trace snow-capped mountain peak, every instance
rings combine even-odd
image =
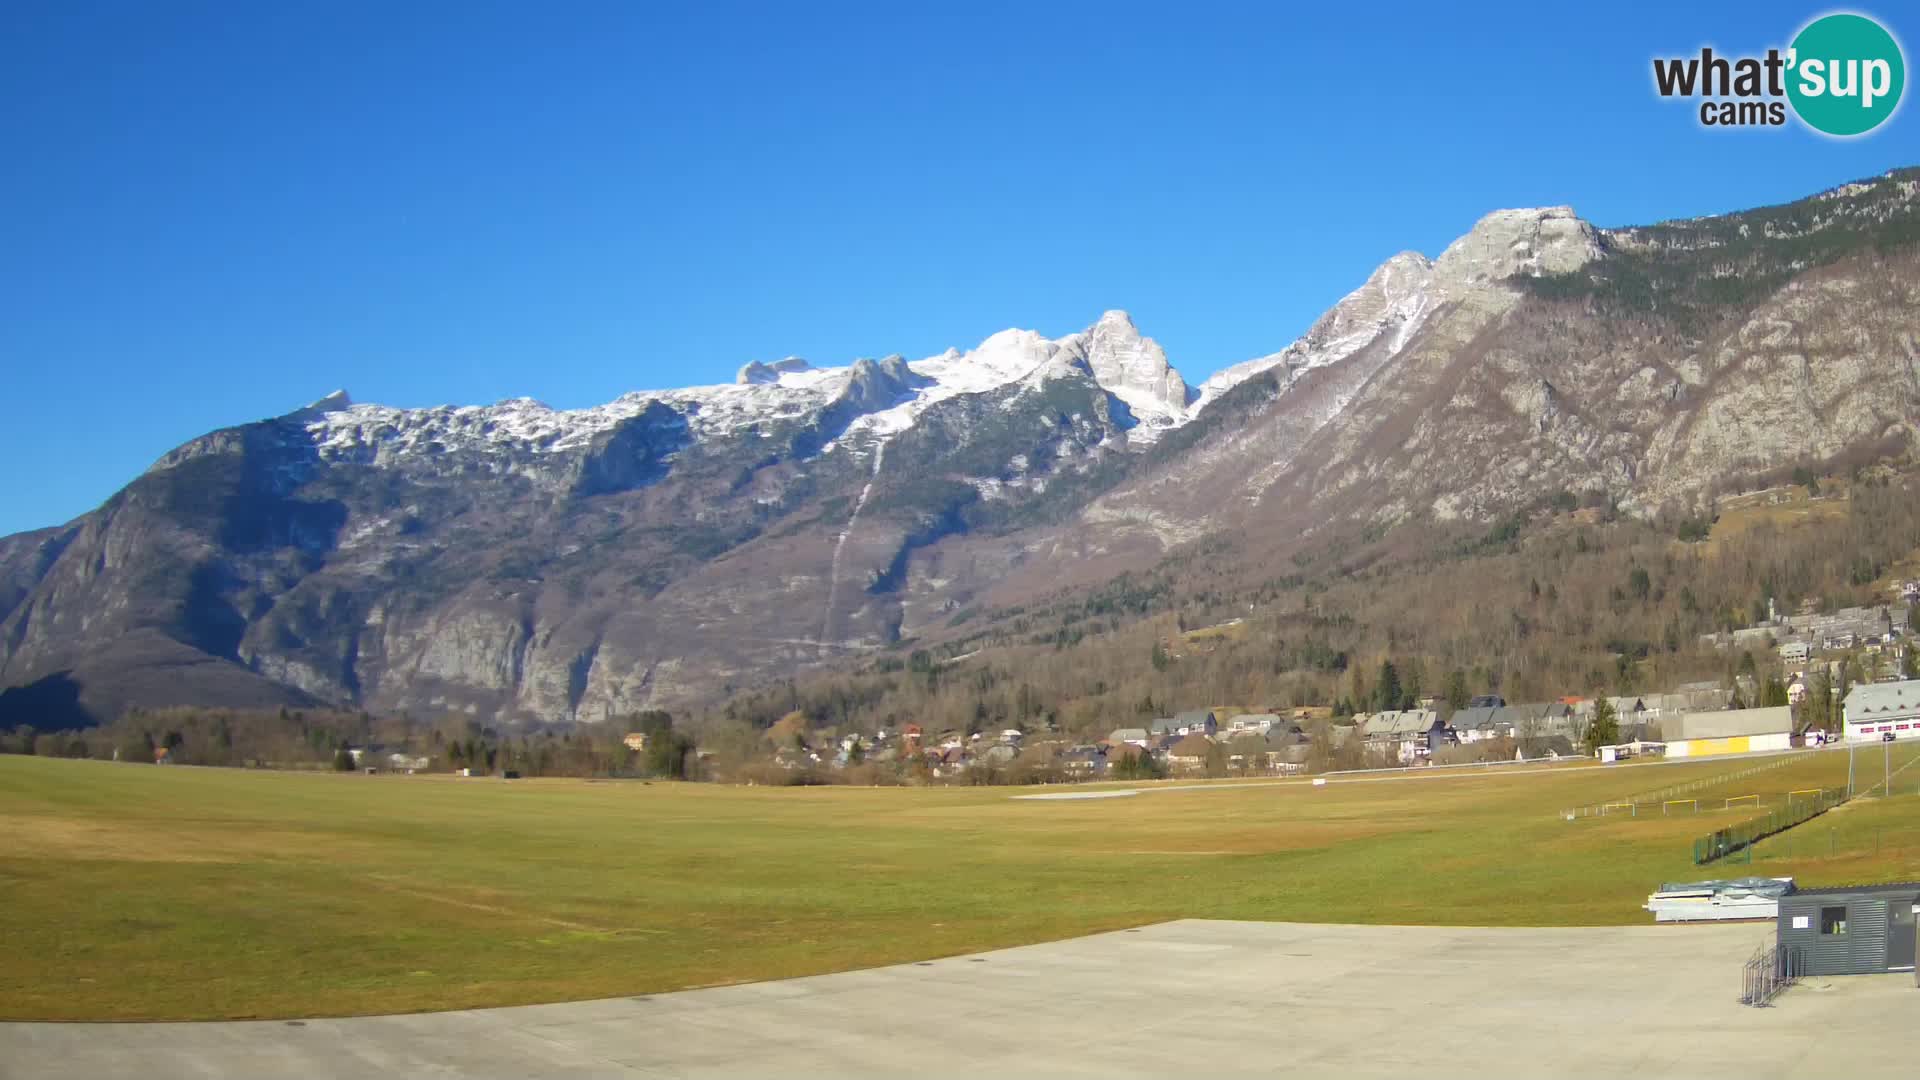
[[[1340,362],[1378,341],[1393,353],[1404,347],[1437,306],[1462,299],[1496,302],[1508,293],[1499,283],[1516,274],[1566,273],[1602,255],[1597,232],[1565,206],[1489,213],[1434,261],[1410,250],[1389,258],[1287,349],[1223,369],[1194,391],[1182,378],[1158,343],[1142,334],[1126,311],[1110,309],[1086,329],[1053,340],[1029,328],[995,332],[971,350],[952,349],[912,362],[897,357],[816,368],[800,357],[746,363],[731,384],[630,393],[602,406],[560,411],[527,399],[489,406],[408,410],[356,404],[339,392],[289,416],[311,428],[324,452],[378,461],[409,452],[496,445],[534,452],[571,449],[658,404],[678,412],[696,437],[715,437],[768,422],[797,418],[830,406],[852,409],[855,415],[823,449],[864,446],[911,427],[928,408],[954,397],[1086,375],[1123,404],[1136,422],[1126,433],[1127,443],[1140,446],[1189,421],[1227,390],[1262,372],[1279,369],[1286,384],[1313,369]]]
[[[1083,355],[1097,382],[1125,404],[1142,425],[1129,434],[1134,441],[1153,438],[1162,430],[1182,423],[1191,394],[1188,385],[1168,362],[1163,349],[1153,339],[1142,336],[1126,311],[1110,310],[1089,330],[1061,340],[1061,346]]]
[[[1007,329],[991,335],[970,351],[953,349],[913,362],[897,356],[820,368],[799,357],[744,364],[731,384],[628,393],[604,405],[561,411],[527,398],[492,405],[411,409],[354,404],[341,392],[287,416],[309,428],[324,457],[350,457],[378,464],[414,452],[437,453],[452,449],[540,452],[572,450],[658,403],[682,415],[697,437],[719,437],[765,422],[800,417],[842,401],[857,414],[826,450],[844,442],[858,446],[906,429],[928,408],[950,398],[1084,372],[1127,405],[1140,424],[1128,434],[1132,441],[1148,441],[1183,418],[1189,390],[1156,343],[1141,335],[1125,312],[1111,311],[1086,330],[1055,340],[1029,329]]]
[[[1433,264],[1418,252],[1404,251],[1391,257],[1374,270],[1365,283],[1346,296],[1319,318],[1307,333],[1283,351],[1223,369],[1205,381],[1190,412],[1195,414],[1233,387],[1263,372],[1281,368],[1283,380],[1290,382],[1309,370],[1340,362],[1389,332],[1391,349],[1399,350],[1436,306]]]

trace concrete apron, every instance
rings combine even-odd
[[[1186,920],[1073,940],[842,974],[631,998],[485,1010],[325,1020],[160,1024],[0,1024],[0,1077],[248,1078],[403,1076],[469,1077],[944,1076],[1403,1076],[1782,1077],[1798,1075],[1912,1076],[1911,1042],[1903,1037],[1920,1002],[1911,975],[1824,979],[1792,989],[1767,1010],[1738,1005],[1742,963],[1772,932],[1764,925],[1513,928],[1394,927]]]

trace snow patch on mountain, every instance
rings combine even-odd
[[[1283,389],[1309,370],[1337,363],[1386,334],[1392,334],[1391,349],[1399,351],[1437,305],[1433,264],[1423,255],[1410,251],[1395,255],[1377,268],[1361,286],[1348,294],[1314,324],[1307,333],[1283,351],[1222,369],[1203,383],[1188,416],[1195,415],[1228,390],[1260,374],[1278,369]]]
[[[1037,388],[1056,378],[1088,375],[1119,402],[1132,420],[1124,441],[1137,448],[1190,421],[1231,388],[1263,372],[1278,371],[1284,388],[1308,371],[1344,360],[1384,337],[1387,349],[1398,353],[1442,303],[1510,303],[1509,276],[1569,272],[1602,255],[1599,234],[1566,207],[1494,211],[1432,261],[1415,251],[1394,255],[1285,350],[1225,368],[1193,390],[1169,363],[1159,343],[1141,334],[1125,311],[1107,311],[1092,327],[1054,340],[1022,328],[1000,331],[966,352],[953,349],[921,360],[861,360],[844,367],[816,368],[798,357],[744,365],[732,384],[628,393],[604,405],[559,411],[531,399],[512,399],[494,405],[413,409],[354,404],[342,391],[288,416],[307,427],[324,457],[353,457],[378,464],[402,455],[463,449],[562,452],[583,446],[657,402],[681,414],[697,439],[724,437],[768,422],[803,418],[835,404],[856,414],[826,450],[844,446],[868,450],[912,426],[928,408],[954,397],[1018,387]]]
[[[1469,232],[1452,242],[1436,261],[1412,250],[1397,254],[1378,267],[1363,285],[1347,295],[1286,350],[1225,368],[1204,381],[1188,414],[1189,419],[1236,385],[1262,373],[1279,369],[1283,388],[1305,372],[1344,360],[1385,335],[1389,352],[1401,351],[1436,309],[1445,302],[1511,295],[1504,281],[1514,276],[1568,273],[1604,255],[1597,230],[1576,216],[1570,206],[1495,211],[1481,218]]]
[[[353,403],[341,392],[288,416],[308,427],[324,457],[356,456],[377,464],[401,455],[452,450],[516,449],[527,452],[560,452],[579,448],[658,401],[682,414],[697,437],[724,437],[761,422],[806,416],[843,399],[859,412],[836,443],[865,446],[907,429],[929,407],[956,396],[996,391],[1016,384],[1038,385],[1071,369],[1087,373],[1119,399],[1139,422],[1128,440],[1144,443],[1183,421],[1189,390],[1158,344],[1140,334],[1125,312],[1110,311],[1090,329],[1055,340],[1028,329],[997,332],[971,351],[950,350],[918,361],[862,359],[844,367],[815,368],[801,358],[745,364],[732,384],[629,393],[601,406],[560,411],[527,397],[490,405],[409,409]]]

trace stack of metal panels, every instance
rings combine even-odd
[[[1649,897],[1644,909],[1654,914],[1656,922],[1743,920],[1773,919],[1777,917],[1780,897],[1794,892],[1793,878],[1750,878],[1681,883],[1667,883]]]

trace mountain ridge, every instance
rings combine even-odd
[[[798,358],[744,364],[731,384],[628,393],[600,406],[557,411],[530,399],[411,410],[357,403],[341,391],[279,417],[209,433],[170,451],[98,509],[62,527],[0,539],[0,685],[59,690],[99,716],[129,707],[247,698],[535,720],[600,720],[650,707],[720,699],[738,689],[943,635],[961,612],[1147,565],[1194,541],[1226,535],[1251,552],[1306,543],[1343,521],[1380,529],[1417,521],[1487,520],[1551,491],[1609,499],[1638,514],[1699,503],[1730,478],[1792,461],[1907,452],[1920,430],[1920,364],[1910,312],[1920,300],[1912,169],[1772,207],[1686,222],[1599,230],[1563,206],[1490,212],[1434,259],[1411,251],[1389,257],[1285,349],[1223,369],[1194,388],[1122,310],[1057,339],[1018,329],[912,362],[897,355],[817,368]]]

